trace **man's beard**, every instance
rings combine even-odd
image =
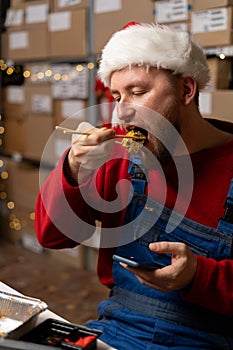
[[[155,123],[150,125],[149,134],[150,132],[149,139],[149,144],[148,148],[149,152],[144,149],[142,151],[142,157],[146,164],[150,164],[150,166],[154,167],[153,164],[159,162],[160,166],[164,166],[168,161],[172,159],[175,150],[180,137],[181,137],[179,133],[180,129],[176,122],[176,118],[171,116],[167,118],[163,117],[156,118]],[[157,131],[155,133],[151,133],[152,129]]]

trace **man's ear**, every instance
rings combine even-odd
[[[183,80],[183,90],[182,101],[184,105],[187,105],[191,103],[195,98],[195,96],[197,92],[197,84],[196,80],[192,77],[184,77]]]

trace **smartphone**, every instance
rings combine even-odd
[[[131,267],[138,268],[140,268],[148,270],[152,270],[159,269],[164,267],[164,265],[157,263],[154,262],[149,264],[145,263],[138,262],[134,257],[125,257],[114,254],[113,256],[113,260],[124,263]]]

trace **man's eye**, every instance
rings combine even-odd
[[[144,89],[143,91],[132,91],[132,95],[136,95],[135,96],[144,94],[145,93]]]

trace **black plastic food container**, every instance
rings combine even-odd
[[[61,349],[86,350],[96,350],[97,344],[97,339],[101,332],[97,330],[88,328],[84,326],[79,325],[66,322],[59,321],[55,319],[47,319],[21,338],[21,340],[28,342],[49,346],[56,347]]]

